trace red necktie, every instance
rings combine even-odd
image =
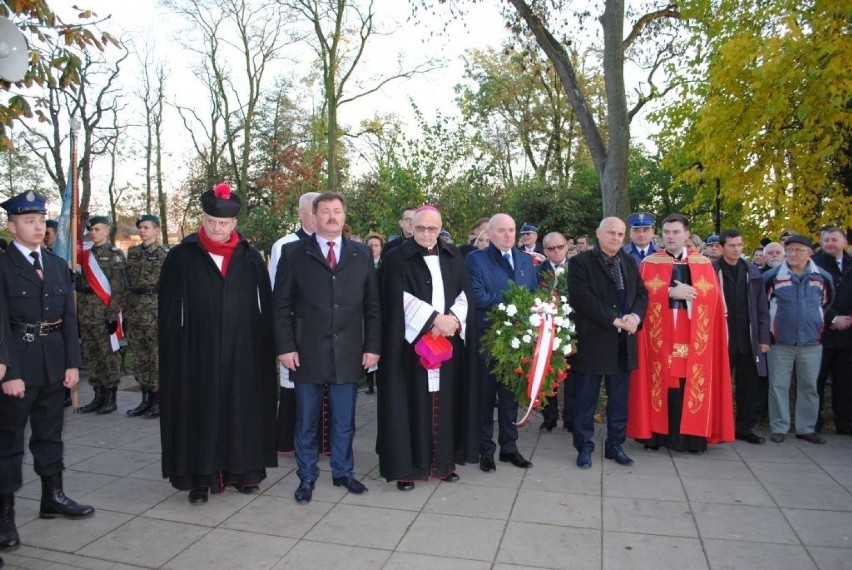
[[[328,242],[328,247],[327,262],[331,270],[335,270],[337,263],[337,259],[334,250],[335,242]]]

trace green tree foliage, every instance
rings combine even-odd
[[[699,186],[694,205],[710,203],[715,197],[715,179],[719,179],[724,226],[739,225],[747,238],[776,233],[784,226],[813,235],[824,224],[852,224],[852,79],[849,72],[852,67],[852,4],[843,0],[782,0],[770,2],[751,0],[690,0],[681,5],[689,27],[693,57],[688,68],[679,72],[683,87],[679,100],[658,114],[665,125],[659,142],[667,152],[667,164],[679,177]]]
[[[23,80],[13,85],[4,80],[0,80],[0,89],[7,94],[0,103],[0,147],[8,148],[12,146],[7,130],[17,118],[37,116],[41,121],[50,122],[49,116],[44,111],[49,102],[39,95],[31,95],[19,89],[39,87],[51,87],[61,89],[72,89],[81,85],[84,81],[81,71],[83,64],[80,52],[93,48],[104,52],[108,44],[119,46],[118,41],[107,32],[95,30],[97,15],[89,10],[76,9],[78,22],[67,23],[60,19],[45,0],[3,0],[0,4],[0,15],[10,18],[23,32],[28,41],[30,66]]]
[[[553,65],[532,45],[516,49],[509,45],[500,50],[469,50],[465,68],[465,82],[457,87],[459,105],[464,115],[480,133],[483,145],[495,159],[503,184],[512,184],[516,176],[522,177],[530,173],[539,178],[559,184],[570,178],[574,161],[579,158],[590,159],[589,149],[584,142],[577,117],[562,88]],[[578,72],[578,80],[585,91],[591,95],[593,111],[601,124],[606,126],[606,119],[599,103],[603,98],[603,81],[599,74],[587,72],[581,57],[575,51],[571,55]]]

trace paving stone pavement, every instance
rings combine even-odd
[[[158,422],[125,416],[124,411],[137,403],[140,394],[119,390],[119,413],[103,416],[67,413],[65,491],[74,499],[94,505],[98,513],[84,521],[37,519],[40,484],[27,459],[23,487],[17,497],[17,518],[23,545],[15,551],[2,553],[7,568],[50,569],[70,568],[279,569],[524,569],[763,569],[852,569],[852,437],[827,435],[828,444],[819,446],[794,439],[757,446],[741,442],[712,447],[704,456],[646,451],[632,441],[624,447],[637,463],[625,468],[603,458],[601,425],[591,470],[577,470],[570,434],[558,428],[551,433],[539,432],[538,417],[521,430],[519,449],[535,463],[526,471],[499,462],[496,472],[482,473],[476,464],[459,467],[460,483],[427,482],[404,494],[377,477],[375,397],[359,393],[355,447],[356,470],[370,490],[366,495],[354,496],[332,485],[326,458],[311,504],[297,505],[291,496],[297,485],[294,457],[281,455],[256,495],[244,495],[229,490],[196,507],[161,478]],[[83,385],[80,403],[88,403],[92,391]],[[132,385],[131,377],[123,378],[122,388]]]

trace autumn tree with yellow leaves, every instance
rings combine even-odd
[[[695,205],[712,201],[718,187],[723,227],[739,227],[747,237],[774,236],[784,227],[814,236],[824,224],[852,225],[852,34],[852,3],[842,0],[689,0],[680,6],[690,40],[685,50],[691,57],[688,67],[675,72],[681,83],[679,100],[656,115],[664,125],[659,141],[667,153],[667,164],[674,172],[701,188]]]

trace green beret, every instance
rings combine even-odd
[[[55,230],[58,230],[59,226],[59,224],[57,220],[52,219],[48,219],[47,221],[46,219],[46,226]]]
[[[109,226],[113,226],[111,222],[107,216],[93,216],[89,218],[87,225],[87,229],[91,229],[92,226],[96,224],[104,224]]]
[[[139,216],[136,220],[135,224],[138,229],[142,222],[148,221],[160,226],[160,220],[157,215],[149,214],[144,214]]]

